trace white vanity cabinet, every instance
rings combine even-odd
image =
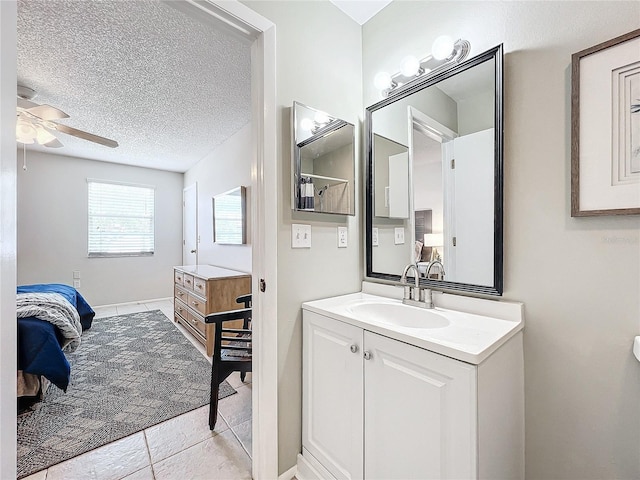
[[[302,480],[315,478],[400,480],[417,479],[523,479],[523,430],[521,386],[522,335],[520,331],[478,366],[462,361],[370,331],[364,326],[325,316],[320,312],[303,309],[303,411],[302,454],[299,458],[297,477]]]

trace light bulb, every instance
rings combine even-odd
[[[449,57],[453,53],[454,49],[454,43],[451,37],[443,35],[436,38],[432,46],[432,55],[434,59],[439,60],[443,60]]]
[[[400,71],[404,77],[412,77],[418,74],[420,67],[420,63],[416,57],[409,55],[404,58],[401,62],[400,67]]]
[[[377,89],[382,90],[388,89],[392,84],[392,79],[390,74],[386,72],[380,72],[375,75],[374,80],[374,84]]]
[[[317,124],[323,125],[329,123],[330,120],[328,115],[323,112],[319,111],[315,113],[314,119]]]
[[[306,117],[301,120],[300,125],[303,130],[310,131],[313,127],[313,122],[310,118],[306,118]]]

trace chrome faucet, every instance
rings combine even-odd
[[[432,290],[430,289],[424,289],[424,307],[430,309],[434,309]],[[445,273],[444,267],[441,261],[437,260],[433,260],[428,266],[425,273],[425,277],[429,280],[430,269],[437,263],[440,267],[442,277],[444,277]]]
[[[437,260],[433,260],[435,261],[430,262],[426,270],[425,276],[428,280],[429,278],[429,274],[432,267],[437,264],[440,266],[441,276],[443,277],[445,276],[445,272],[444,267],[441,261]]]
[[[414,264],[408,264],[404,269],[400,281],[404,286],[404,290],[403,303],[405,304],[417,306],[424,306],[424,293],[419,282],[419,272],[417,266]],[[410,270],[414,270],[415,274],[414,278],[415,282],[414,288],[410,286],[407,281],[407,276]]]

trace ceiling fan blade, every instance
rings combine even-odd
[[[43,104],[27,109],[28,112],[44,120],[52,120],[66,118],[70,116],[61,110],[46,104]]]
[[[46,147],[54,148],[58,148],[63,147],[63,144],[57,139],[50,141],[48,143],[42,144]]]
[[[17,106],[23,109],[28,109],[32,108],[37,107],[40,105],[36,103],[26,99],[19,97],[17,99]]]
[[[86,140],[106,146],[112,148],[118,147],[118,142],[107,138],[96,135],[80,130],[61,124],[54,122],[56,130]]]

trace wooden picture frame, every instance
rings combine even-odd
[[[571,153],[571,216],[622,215],[640,214],[640,29],[639,29],[576,53],[572,54]]]

